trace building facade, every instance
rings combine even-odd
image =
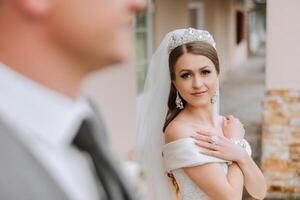
[[[300,81],[299,77],[300,71],[299,57],[300,53],[300,22],[299,24],[300,16],[299,10],[300,6],[300,1],[296,0],[285,1],[283,0],[267,0],[267,35],[266,80],[266,90],[264,108],[263,137],[262,168],[266,177],[268,185],[268,199],[300,199]]]

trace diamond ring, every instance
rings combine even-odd
[[[211,143],[215,145],[218,145],[219,141],[219,137],[217,135],[213,135],[212,137],[211,135]]]

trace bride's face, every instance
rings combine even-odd
[[[184,53],[178,60],[175,65],[175,79],[173,83],[181,96],[188,104],[194,107],[205,107],[209,104],[211,104],[211,99],[215,93],[218,76],[216,69],[212,61],[206,57],[201,55],[197,55],[188,53]]]

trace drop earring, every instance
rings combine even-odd
[[[211,99],[211,104],[214,104],[216,102],[217,96],[216,92],[215,92]]]
[[[175,99],[176,108],[183,109],[184,108],[183,103],[179,95],[178,91],[176,91],[176,101]]]

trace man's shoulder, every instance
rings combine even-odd
[[[15,127],[10,123],[5,118],[1,116],[1,112],[0,115],[0,138],[1,136],[0,143],[1,143],[4,141],[1,139],[5,137],[10,138],[14,136],[10,133],[15,131],[13,127]]]
[[[26,148],[24,142],[22,142],[21,138],[18,137],[17,131],[11,123],[10,123],[0,115],[0,155],[1,161],[17,159],[18,156],[24,156],[28,150]]]
[[[26,200],[33,199],[42,199],[49,200],[54,199],[64,200],[68,199],[51,177],[47,171],[33,154],[28,147],[19,136],[20,134],[16,128],[0,115],[0,158],[1,162],[0,169],[0,199],[22,199]]]

